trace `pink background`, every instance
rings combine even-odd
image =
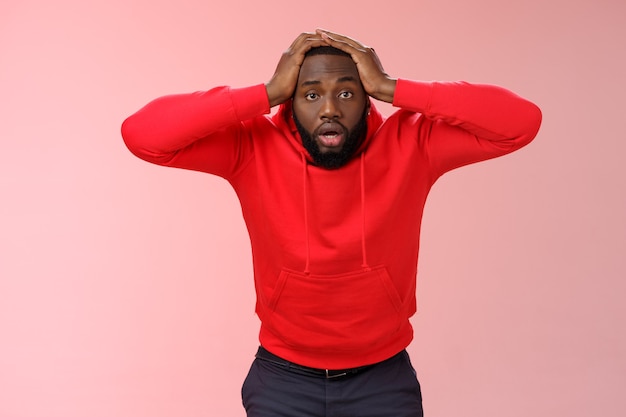
[[[624,98],[626,94],[626,4],[617,0],[497,0],[273,1],[127,0],[71,1],[2,0],[0,7],[0,199],[0,417],[79,417],[244,416],[238,392],[256,347],[258,320],[254,315],[249,244],[236,198],[224,180],[196,173],[153,166],[136,159],[125,149],[118,130],[123,119],[151,99],[164,94],[206,89],[219,84],[242,86],[268,81],[283,50],[300,32],[322,27],[345,33],[375,47],[390,75],[416,79],[463,80],[501,84],[538,103],[544,112],[544,123],[536,141],[516,154],[449,173],[434,187],[425,213],[418,293],[420,311],[413,319],[417,335],[409,349],[421,380],[427,416],[622,416],[626,371],[626,268],[624,264],[626,229]]]

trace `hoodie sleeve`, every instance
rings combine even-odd
[[[422,124],[418,130],[418,140],[423,142],[423,146],[432,165],[439,175],[454,168],[503,155],[514,151],[528,144],[536,135],[539,129],[542,117],[540,109],[534,104],[503,88],[491,85],[472,84],[464,82],[428,82],[410,81],[400,79],[397,84],[393,105],[414,112],[421,113],[423,117]]]
[[[218,87],[207,91],[165,96],[152,101],[124,121],[121,130],[124,141],[129,150],[141,159],[160,165],[182,168],[206,172],[226,177],[235,170],[239,164],[243,163],[249,150],[244,139],[248,136],[243,122],[270,112],[268,100],[264,84],[238,89],[227,87]]]

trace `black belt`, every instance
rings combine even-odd
[[[353,375],[364,371],[376,365],[375,364],[352,368],[334,370],[308,367],[293,363],[273,354],[261,346],[260,346],[256,354],[256,358],[282,366],[286,368],[306,375],[329,379]]]

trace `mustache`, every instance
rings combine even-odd
[[[319,148],[314,138],[316,134],[319,130],[319,126],[312,132],[307,131],[301,123],[294,112],[292,116],[302,141],[304,147],[312,158],[314,165],[327,169],[337,169],[348,163],[354,156],[356,151],[361,143],[367,135],[367,112],[364,112],[360,120],[352,131],[347,129],[342,125],[345,130],[343,133],[347,134],[346,142],[339,152],[330,152],[322,153]]]

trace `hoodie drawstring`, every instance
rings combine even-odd
[[[303,210],[304,216],[306,257],[304,271],[305,274],[310,274],[310,237],[309,226],[308,203],[308,178],[307,161],[305,153],[301,151],[301,157],[303,169]],[[366,250],[366,232],[365,205],[365,163],[364,158],[365,152],[362,152],[360,156],[360,193],[361,215],[361,238],[362,260],[361,268],[369,272],[371,269],[367,261]]]
[[[303,185],[304,223],[305,228],[306,260],[304,271],[305,274],[310,274],[310,238],[309,234],[308,213],[308,191],[307,176],[308,178],[306,155],[301,151],[301,155],[303,167]]]
[[[360,156],[360,180],[361,214],[361,232],[362,254],[362,267],[369,272],[370,268],[367,261],[366,251],[365,224],[365,178],[364,180],[365,172],[365,163],[364,158],[365,152],[362,152]]]

